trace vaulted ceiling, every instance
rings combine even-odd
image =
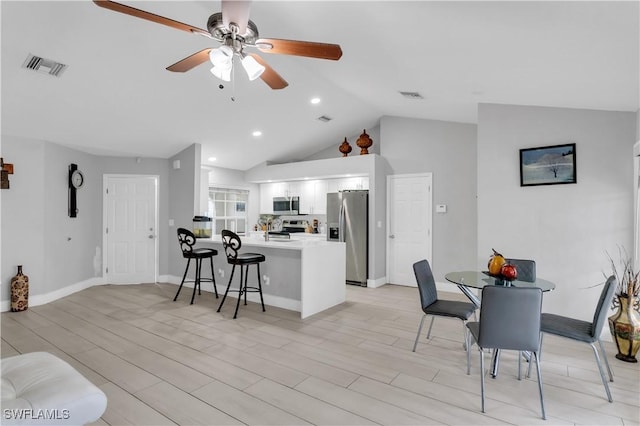
[[[478,102],[627,111],[639,110],[639,3],[634,1],[579,2],[337,1],[253,1],[250,17],[264,37],[338,43],[344,52],[339,62],[265,53],[259,53],[290,85],[283,90],[272,90],[260,80],[249,81],[240,68],[231,84],[215,79],[206,63],[186,73],[171,73],[164,68],[201,49],[218,46],[219,42],[101,8],[89,1],[1,1],[2,134],[55,142],[98,154],[168,158],[193,143],[203,144],[203,160],[216,156],[216,166],[245,170],[265,161],[288,161],[308,156],[378,124],[380,116],[387,115],[476,123]],[[204,29],[208,16],[221,10],[220,1],[122,1],[122,3]],[[66,64],[68,68],[58,77],[21,68],[29,53]],[[424,99],[406,99],[399,91],[419,92]],[[321,103],[312,106],[310,98],[319,96]],[[317,120],[320,115],[332,118],[328,123]],[[255,129],[263,132],[258,138],[251,134]]]

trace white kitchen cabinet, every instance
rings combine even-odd
[[[304,214],[326,214],[326,204],[327,182],[326,180],[310,180],[301,182],[301,190],[300,199],[301,207],[300,211]]]
[[[369,190],[369,178],[365,176],[366,177],[351,177],[347,178],[331,179],[327,180],[328,187],[326,192],[335,192],[347,190]]]
[[[260,197],[260,213],[273,213],[273,197],[289,197],[296,196],[300,197],[300,214],[326,214],[326,194],[330,192],[336,192],[346,190],[360,190],[369,189],[369,181],[368,177],[349,177],[351,178],[325,179],[284,182],[266,183],[260,185],[261,196]]]
[[[326,214],[326,204],[328,188],[328,184],[327,180],[315,180],[314,183],[314,196],[313,209],[312,214]]]
[[[276,189],[276,185],[271,183],[260,184],[260,214],[273,214],[273,202],[274,192]]]

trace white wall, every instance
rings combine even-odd
[[[591,319],[602,287],[588,288],[604,281],[603,272],[610,272],[605,251],[615,254],[619,244],[632,251],[633,219],[633,164],[631,155],[636,131],[636,114],[569,109],[487,104],[479,106],[477,163],[478,213],[478,267],[484,267],[493,247],[508,257],[536,259],[538,276],[556,282],[556,291],[544,295],[544,310],[587,320]],[[577,184],[523,187],[519,183],[519,149],[576,142]]]
[[[201,163],[200,159],[201,145],[193,144],[175,155],[168,160],[170,168],[169,175],[169,192],[170,202],[168,210],[168,217],[174,221],[174,225],[169,228],[169,252],[168,273],[173,276],[182,276],[185,266],[176,235],[177,229],[181,227],[191,229],[193,225],[193,216],[200,213],[200,183]],[[175,161],[179,161],[179,168],[174,168]]]
[[[24,273],[30,277],[30,296],[37,297],[53,293],[65,286],[87,281],[95,277],[94,262],[97,247],[101,247],[102,195],[101,167],[95,156],[50,143],[7,136],[3,136],[3,156],[6,161],[14,164],[14,172],[10,180],[11,189],[3,190],[2,217],[2,253],[0,278],[3,283],[1,297],[4,306],[11,298],[8,283],[17,270],[17,265],[23,265]],[[68,165],[75,162],[84,175],[85,184],[77,191],[78,215],[75,219],[68,216]]]
[[[381,154],[388,162],[392,174],[401,174],[433,172],[433,271],[437,281],[444,282],[444,275],[451,270],[473,269],[476,262],[476,158],[476,125],[459,123],[386,116],[381,119]],[[447,204],[449,211],[445,214],[435,213],[435,204]]]

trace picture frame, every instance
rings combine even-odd
[[[520,149],[520,186],[531,186],[565,184],[573,184],[577,183],[576,152],[576,143],[564,144]]]

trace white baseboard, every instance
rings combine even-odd
[[[28,301],[29,306],[37,306],[49,303],[74,293],[97,285],[101,285],[105,284],[102,277],[96,277],[80,282],[65,287],[45,294],[30,296]],[[5,312],[10,311],[10,300],[2,301],[0,305],[0,311]]]
[[[377,288],[387,284],[387,281],[386,276],[385,276],[375,279],[368,279],[367,282],[367,287],[373,288]]]

